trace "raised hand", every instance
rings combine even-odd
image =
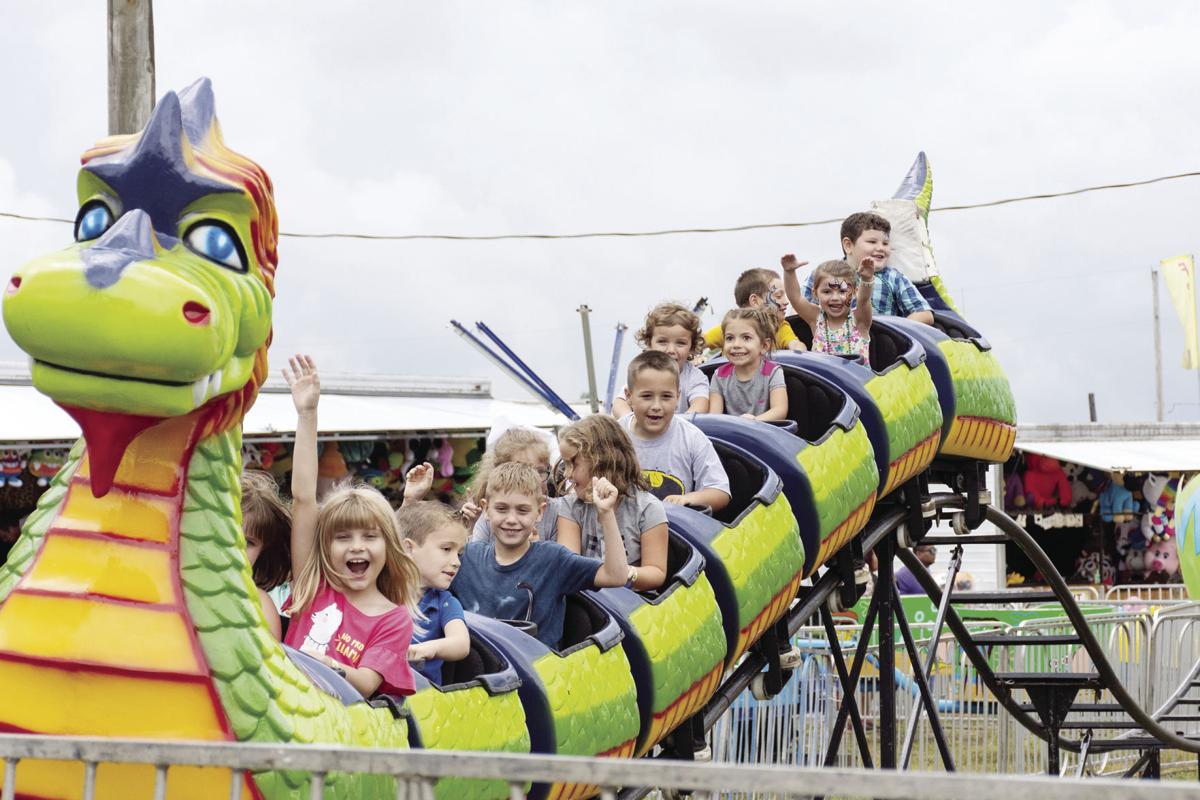
[[[472,502],[467,501],[459,508],[459,513],[464,523],[468,529],[472,529],[477,521],[482,511],[481,507]]]
[[[786,254],[781,259],[781,265],[785,272],[793,272],[799,268],[807,265],[808,261],[798,261],[794,254]]]
[[[317,408],[320,394],[320,381],[315,361],[308,355],[297,354],[289,359],[289,368],[283,368],[282,374],[290,389],[295,407],[298,413],[311,412]]]
[[[426,461],[411,468],[405,476],[404,493],[405,503],[421,501],[428,494],[432,487],[434,472],[432,465]]]
[[[873,281],[875,274],[875,264],[873,258],[869,257],[865,257],[860,262],[858,270],[859,279],[865,282]]]
[[[592,501],[599,513],[608,513],[614,510],[619,499],[619,491],[608,479],[600,477],[592,477]]]

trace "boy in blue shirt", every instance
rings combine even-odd
[[[890,253],[890,223],[880,215],[869,212],[857,212],[844,219],[841,228],[841,244],[845,260],[857,272],[864,257],[872,259],[875,265],[875,280],[872,292],[872,309],[875,314],[905,317],[929,325],[933,325],[933,315],[929,305],[908,277],[887,263]],[[801,288],[794,268],[789,270],[785,265],[784,288],[790,302],[794,308],[800,305],[797,299],[801,294]],[[811,273],[803,286],[803,297],[814,303]]]
[[[497,619],[528,619],[537,625],[537,638],[551,649],[560,647],[567,595],[586,589],[625,585],[629,579],[629,568],[615,512],[620,493],[606,478],[592,478],[592,496],[605,541],[604,560],[583,557],[554,542],[529,541],[546,506],[542,478],[534,468],[516,461],[499,465],[489,474],[482,506],[494,537],[490,542],[470,541],[465,550],[462,566],[450,587],[466,609]]]
[[[461,604],[448,590],[459,570],[461,557],[467,538],[466,529],[454,511],[440,502],[424,501],[405,505],[395,514],[404,549],[418,567],[422,595],[417,606],[425,620],[416,620],[408,657],[415,669],[436,685],[442,685],[442,666],[444,661],[458,661],[469,655],[470,641]]]

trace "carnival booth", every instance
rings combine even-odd
[[[1176,505],[1181,486],[1200,469],[1200,425],[1079,426],[1021,426],[1014,454],[1003,467],[1003,507],[1037,539],[1062,574],[1074,583],[1099,586],[1182,583],[1177,547]],[[1006,555],[1008,585],[1040,585],[1044,580],[1018,549],[1009,544]]]

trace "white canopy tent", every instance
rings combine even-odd
[[[497,424],[552,428],[565,424],[566,417],[536,403],[501,400],[491,397],[490,382],[476,379],[324,375],[319,421],[322,438],[399,438],[411,435],[434,436],[481,436]],[[27,370],[19,367],[0,367],[0,442],[6,447],[63,445],[72,443],[80,437],[80,428],[68,414],[31,386]],[[296,416],[291,398],[281,380],[270,379],[244,420],[245,437],[258,440],[290,439],[295,431]]]
[[[1200,424],[1154,424],[1108,425],[1075,425],[1020,426],[1015,447],[1021,451],[1034,453],[1108,472],[1200,472]]]

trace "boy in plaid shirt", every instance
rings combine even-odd
[[[871,257],[875,264],[875,281],[872,293],[872,306],[875,314],[905,317],[929,325],[933,325],[933,316],[929,305],[906,275],[887,264],[890,253],[890,223],[880,215],[868,212],[857,212],[844,219],[841,228],[841,243],[845,259],[856,272],[862,259]],[[801,294],[801,288],[794,271],[785,271],[784,284],[789,300],[794,307],[799,305],[795,298]],[[803,287],[803,297],[813,303],[812,278],[811,273]]]

